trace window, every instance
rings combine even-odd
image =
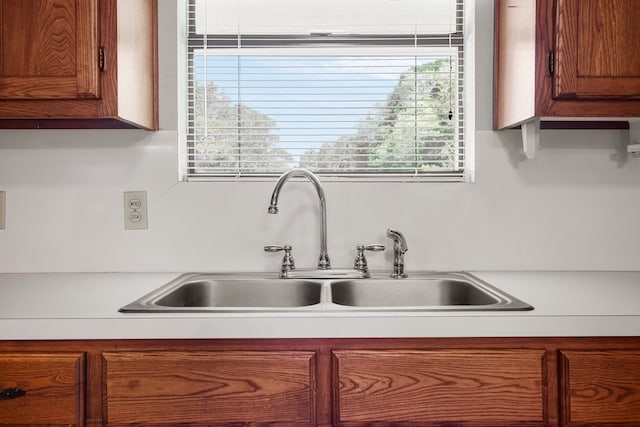
[[[250,177],[278,175],[291,167],[307,167],[319,175],[347,177],[409,177],[459,181],[465,179],[465,153],[463,91],[464,52],[463,47],[463,0],[186,0],[188,4],[187,19],[187,57],[184,174],[187,179],[206,179],[214,177]]]

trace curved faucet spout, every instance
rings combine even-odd
[[[316,190],[319,199],[321,220],[320,235],[320,254],[318,264],[318,269],[330,269],[330,261],[327,250],[326,211],[326,205],[324,191],[318,178],[309,170],[302,168],[294,168],[281,175],[275,185],[271,198],[270,205],[268,209],[269,214],[278,214],[278,199],[282,188],[289,178],[294,177],[306,177],[312,183]]]

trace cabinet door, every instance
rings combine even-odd
[[[106,424],[111,426],[132,424],[157,426],[162,425],[229,425],[235,423],[242,424],[315,426],[315,353],[306,351],[216,351],[212,352],[142,352],[104,353],[106,393],[104,413]]]
[[[85,362],[83,353],[40,354],[36,353],[0,353],[0,425],[21,426],[84,426],[84,394]]]
[[[556,11],[557,26],[556,37],[554,94],[557,98],[574,99],[584,98],[599,99],[640,99],[640,56],[637,52],[640,48],[640,8],[637,0],[557,0]]]
[[[577,427],[598,426],[602,427],[625,426],[640,426],[640,350],[606,350],[604,351],[562,351],[560,359],[561,363],[560,386],[561,412],[561,422],[563,426]]]
[[[334,416],[336,425],[362,426],[378,423],[385,425],[440,426],[444,425],[503,426],[523,425],[532,426],[547,426],[545,351],[541,350],[466,350],[402,351],[396,350],[356,351],[346,350],[334,352],[334,372],[337,388],[334,392]]]
[[[97,19],[97,0],[0,0],[0,99],[23,100],[52,99],[96,99],[99,95],[99,61],[97,37],[98,32]]]

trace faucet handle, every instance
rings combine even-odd
[[[295,263],[292,254],[292,245],[286,244],[282,246],[276,245],[268,245],[264,246],[264,252],[277,252],[284,251],[284,256],[282,262],[281,268],[280,277],[286,277],[287,273],[295,269]]]
[[[357,253],[356,257],[354,261],[354,269],[358,270],[364,273],[363,276],[366,277],[370,277],[368,270],[367,260],[364,254],[364,250],[375,252],[384,251],[385,246],[380,244],[374,244],[368,245],[358,244],[356,247]]]
[[[264,247],[264,251],[267,252],[292,251],[292,246],[288,244],[284,244],[286,245],[265,245]]]
[[[367,251],[378,252],[383,251],[385,250],[385,246],[381,244],[373,244],[369,245],[357,245],[358,250],[362,249]]]

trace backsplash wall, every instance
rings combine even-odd
[[[278,271],[280,255],[263,253],[264,244],[292,243],[298,267],[313,267],[319,250],[317,198],[309,183],[288,183],[281,196],[279,216],[265,213],[274,182],[177,182],[176,80],[174,0],[160,0],[160,85],[161,131],[0,131],[0,191],[6,191],[6,230],[0,230],[0,272],[115,271]],[[640,159],[625,157],[622,143],[627,137],[623,131],[543,131],[543,148],[537,159],[525,161],[518,144],[520,131],[492,132],[491,127],[491,104],[492,46],[492,0],[476,1],[476,81],[483,83],[476,86],[476,182],[471,184],[324,183],[327,200],[329,254],[335,267],[351,265],[357,243],[391,243],[383,234],[390,225],[405,233],[409,248],[405,258],[409,269],[448,270],[639,270],[640,229],[634,223],[640,216]],[[148,192],[149,230],[124,230],[122,192],[141,189]],[[372,269],[391,269],[391,250],[381,254],[367,256]]]

